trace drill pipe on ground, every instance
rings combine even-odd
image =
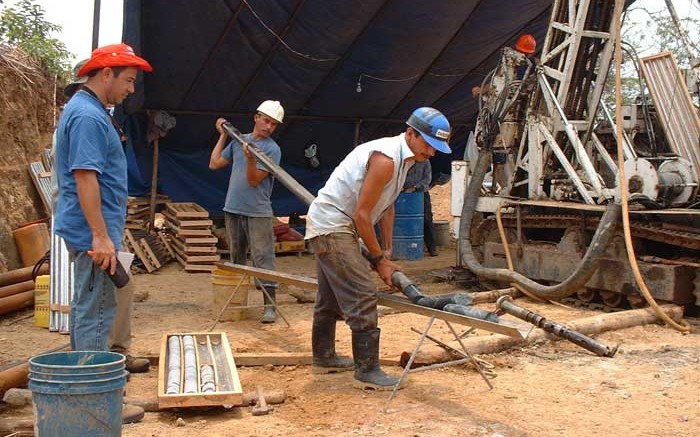
[[[257,147],[246,141],[241,132],[234,127],[231,123],[227,122],[222,125],[229,136],[242,144],[247,143],[248,149],[253,156],[266,167],[268,171],[288,189],[308,206],[312,203],[315,197],[282,168],[274,162]],[[465,307],[471,303],[471,298],[463,294],[457,294],[438,297],[425,296],[419,289],[416,284],[402,272],[396,271],[392,275],[392,282],[395,288],[399,290],[411,300],[415,304],[436,309],[443,309],[445,305],[451,304]],[[364,257],[369,258],[370,254],[364,244],[361,244],[361,250]]]
[[[602,357],[613,357],[618,349],[618,346],[611,348],[589,337],[563,325],[548,320],[544,317],[519,306],[515,304],[510,296],[502,296],[497,302],[497,306],[507,313],[532,324],[546,331],[575,344]]]

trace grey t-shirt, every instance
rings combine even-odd
[[[222,158],[232,162],[231,173],[224,209],[226,212],[253,217],[272,217],[273,213],[270,198],[273,189],[274,179],[271,175],[267,177],[256,187],[252,187],[248,182],[246,176],[247,160],[238,141],[233,140],[223,149]],[[257,141],[253,140],[250,133],[242,136],[249,143],[254,144],[274,162],[279,165],[281,158],[281,150],[275,141],[270,137]],[[257,169],[268,171],[261,163],[257,161]]]

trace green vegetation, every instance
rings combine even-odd
[[[56,74],[65,78],[69,77],[70,72],[72,55],[67,49],[64,43],[55,38],[51,37],[51,33],[60,31],[61,27],[45,20],[45,12],[41,6],[34,4],[32,0],[22,0],[13,6],[7,6],[0,12],[0,44],[18,47],[31,56],[42,62],[50,73]],[[0,7],[4,2],[0,0]]]

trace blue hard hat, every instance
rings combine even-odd
[[[413,111],[406,124],[420,133],[424,140],[434,148],[440,152],[448,154],[452,152],[448,144],[448,141],[451,134],[449,120],[439,111],[430,107],[422,107]]]

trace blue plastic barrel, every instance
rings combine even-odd
[[[423,238],[424,192],[401,193],[395,203],[395,212],[393,232],[392,255],[392,259],[416,260],[423,259],[424,243]]]
[[[29,360],[29,385],[35,406],[37,436],[44,437],[89,436],[94,437],[116,437],[121,436],[123,388],[126,383],[125,356],[118,353],[98,351],[75,351],[51,353],[34,357]]]

